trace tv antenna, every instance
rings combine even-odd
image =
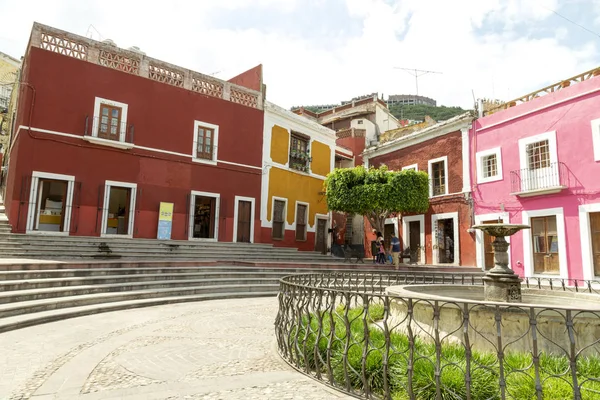
[[[442,72],[435,71],[423,70],[412,68],[393,67],[396,69],[400,69],[405,71],[409,73],[413,76],[415,77],[416,89],[416,94],[418,97],[418,78],[424,75],[432,73],[437,74],[442,74]]]
[[[102,41],[103,37],[103,36],[94,25],[90,24],[86,33],[86,37],[93,39],[93,34],[92,30],[96,32],[100,38],[97,40]]]

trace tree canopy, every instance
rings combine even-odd
[[[392,212],[414,212],[421,213],[426,212],[429,206],[429,179],[427,173],[410,170],[396,172],[388,170],[386,166],[367,169],[362,166],[352,168],[342,168],[336,169],[329,174],[325,182],[326,189],[328,210],[366,216],[374,229],[383,232],[385,220]]]
[[[391,105],[389,108],[390,112],[398,119],[413,120],[424,120],[425,116],[429,116],[436,121],[446,120],[466,112],[467,111],[459,107],[436,106],[424,105],[420,104],[416,105],[401,105]]]

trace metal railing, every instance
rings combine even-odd
[[[566,165],[561,162],[555,162],[553,163],[549,163],[547,167],[534,169],[529,169],[529,168],[511,171],[511,193],[522,193],[562,187],[566,183],[567,171]]]
[[[600,308],[576,309],[565,305],[548,307],[518,304],[509,306],[498,303],[462,300],[431,300],[419,295],[413,298],[385,295],[386,288],[397,285],[465,285],[482,291],[482,274],[403,273],[385,272],[374,273],[351,272],[343,273],[304,274],[286,277],[280,280],[279,307],[275,328],[280,354],[291,366],[323,383],[354,396],[373,399],[600,399]],[[600,282],[549,279],[527,279],[522,283],[525,289],[542,288],[566,297],[578,295],[597,297]]]
[[[111,126],[107,126],[108,132],[100,132],[100,117],[91,117],[86,114],[85,121],[84,136],[89,137],[103,138],[107,140],[112,140],[118,142],[133,144],[134,142],[134,137],[135,129],[133,124],[128,125],[124,122],[119,122],[116,134],[110,134]]]

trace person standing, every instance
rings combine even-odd
[[[377,256],[376,263],[379,264],[385,264],[385,256],[384,239],[383,235],[379,232],[377,232],[377,237],[376,242],[378,251]]]
[[[392,261],[396,270],[399,270],[400,247],[400,243],[399,238],[394,234],[396,233],[392,233],[391,238],[390,245],[390,249],[389,249],[392,256]]]

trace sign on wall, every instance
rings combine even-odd
[[[158,230],[157,239],[167,240],[171,240],[171,235],[174,203],[160,203],[159,213]]]

